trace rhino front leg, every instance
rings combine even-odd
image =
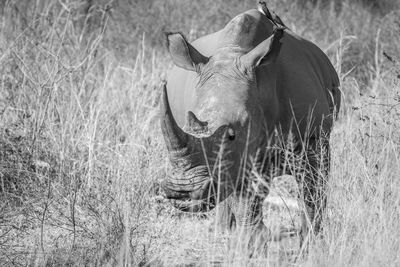
[[[215,218],[213,222],[211,224],[209,228],[210,231],[216,230],[223,231],[231,231],[235,229],[236,223],[235,217],[232,210],[230,206],[230,203],[231,197],[229,197],[223,201],[216,206],[215,211]]]
[[[238,239],[235,245],[246,251],[251,255],[262,253],[265,253],[267,247],[267,243],[270,239],[270,230],[263,224],[262,207],[262,200],[258,197],[243,193],[232,194],[229,201],[230,207],[235,217],[237,234],[236,237]]]
[[[327,198],[327,181],[330,165],[330,152],[328,138],[324,138],[311,140],[306,155],[306,174],[303,183],[303,193],[306,212],[302,216],[301,242],[301,246],[307,246],[310,235],[312,232],[315,236],[321,231],[323,214],[326,206]]]
[[[223,231],[224,230],[232,230],[235,228],[236,224],[236,220],[231,208],[230,205],[231,198],[229,196],[228,198],[219,204],[217,208],[215,216],[216,218],[217,223]]]

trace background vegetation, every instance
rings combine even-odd
[[[231,234],[217,231],[210,223],[213,215],[185,216],[171,208],[164,200],[158,186],[167,169],[166,152],[158,125],[159,84],[172,64],[162,44],[161,31],[165,29],[183,31],[190,40],[219,29],[235,15],[257,5],[253,0],[188,1],[180,0],[117,0],[113,1],[71,0],[53,1],[49,0],[27,1],[8,0],[0,2],[0,262],[0,266],[119,265],[188,265],[220,263],[227,265],[261,265],[350,266],[400,266],[400,260],[400,66],[400,7],[398,1],[271,0],[267,2],[293,31],[319,45],[330,57],[341,78],[343,96],[343,106],[332,137],[332,165],[328,211],[323,240],[313,242],[308,258],[295,262],[285,249],[274,256],[249,259],[229,242]]]

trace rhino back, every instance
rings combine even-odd
[[[248,52],[271,35],[273,31],[274,24],[269,20],[261,13],[257,9],[252,9],[240,14],[235,17],[229,22],[227,24],[221,32],[221,36],[220,41],[221,46],[237,46],[243,49],[243,52]]]

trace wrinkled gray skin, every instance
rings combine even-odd
[[[306,160],[305,177],[303,185],[305,202],[313,227],[308,229],[307,216],[303,218],[303,238],[311,228],[318,233],[326,198],[323,192],[329,164],[329,147],[328,140],[333,121],[334,111],[338,111],[340,106],[339,79],[327,56],[315,44],[303,39],[284,27],[279,18],[254,9],[240,14],[231,20],[222,30],[200,38],[189,44],[181,33],[167,33],[167,46],[175,66],[170,72],[163,93],[161,125],[172,165],[172,171],[163,184],[167,197],[171,199],[175,207],[184,211],[197,212],[209,210],[226,198],[237,225],[247,228],[255,238],[265,237],[267,232],[262,222],[261,205],[263,200],[250,188],[251,172],[260,173],[265,180],[271,179],[271,170],[281,167],[280,156],[266,148],[285,142],[290,134],[296,139],[295,149]]]

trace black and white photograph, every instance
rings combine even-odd
[[[330,266],[400,267],[400,0],[27,0],[0,0],[0,266],[125,266],[152,267],[283,266],[287,267]]]

